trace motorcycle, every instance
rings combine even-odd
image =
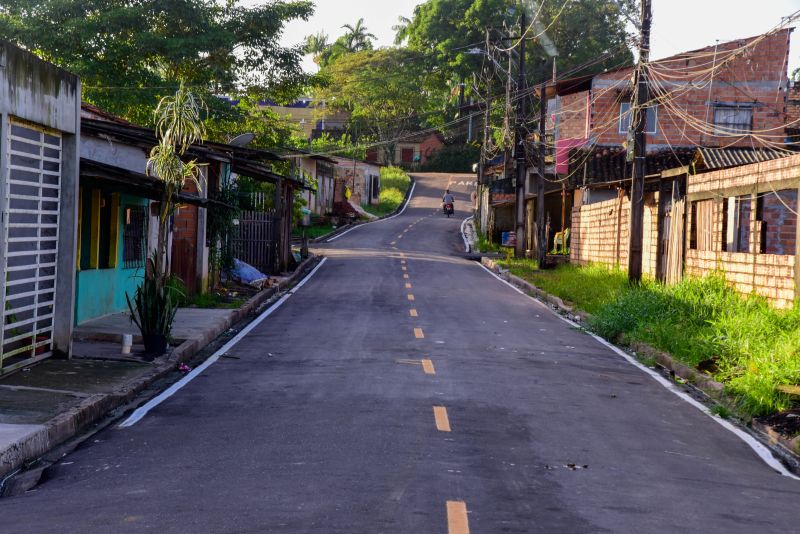
[[[449,219],[454,213],[454,208],[452,203],[445,203],[443,207],[443,211],[447,216]]]

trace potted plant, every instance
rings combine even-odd
[[[187,182],[194,182],[200,191],[200,165],[194,160],[186,160],[186,151],[194,143],[202,141],[205,131],[201,118],[201,104],[182,84],[174,96],[164,97],[159,103],[155,112],[158,143],[151,151],[147,164],[147,173],[159,179],[163,185],[162,199],[159,204],[158,237],[156,249],[148,260],[142,283],[136,290],[132,299],[126,294],[132,321],[139,327],[149,358],[162,354],[166,351],[180,296],[177,278],[170,274],[167,251],[170,221],[175,211],[175,198]]]
[[[137,288],[132,299],[126,294],[127,303],[131,313],[131,319],[140,330],[145,348],[147,361],[166,352],[173,323],[181,296],[173,277],[167,277],[167,284],[159,284],[156,275],[156,260],[154,252],[154,257],[148,258],[148,267],[142,283]]]

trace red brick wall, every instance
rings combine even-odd
[[[590,90],[560,97],[560,105],[558,111],[558,139],[584,139],[587,137],[586,126]]]
[[[732,102],[757,102],[753,112],[753,130],[773,130],[773,141],[782,141],[783,127],[787,118],[786,100],[787,70],[790,30],[783,30],[761,40],[749,50],[722,63],[729,52],[758,38],[753,38],[720,44],[717,50],[717,66],[710,94],[707,71],[714,63],[714,46],[658,61],[655,66],[663,74],[657,75],[651,84],[674,92],[673,101],[675,106],[684,113],[700,121],[714,123],[714,108],[705,104],[709,101]],[[626,133],[619,133],[620,102],[630,102],[632,68],[627,68],[599,75],[593,79],[591,93],[591,135],[602,145],[619,145],[626,141]],[[648,145],[692,146],[698,144],[707,146],[752,145],[752,136],[744,136],[733,142],[731,137],[720,137],[697,131],[680,115],[661,104],[657,110],[657,133],[647,136]],[[559,138],[583,137],[574,133],[583,131],[585,120],[579,113],[565,112],[561,116]],[[688,90],[678,89],[666,82],[678,83],[685,87],[686,82],[696,82],[697,88]],[[580,98],[581,94],[564,96],[563,100]],[[694,54],[695,59],[686,59]]]

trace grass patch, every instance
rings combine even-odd
[[[203,294],[198,294],[188,298],[184,298],[180,305],[183,307],[212,308],[215,309],[238,309],[245,303],[244,299],[236,298],[232,298],[216,293],[207,293]]]
[[[611,270],[602,266],[581,267],[569,264],[563,264],[554,269],[539,270],[535,260],[525,259],[507,259],[497,262],[504,268],[510,269],[511,273],[528,281],[543,290],[575,305],[578,309],[593,314],[597,313],[610,302],[620,297],[629,287],[626,274],[619,270]]]
[[[484,253],[491,252],[501,252],[503,251],[501,246],[488,240],[482,233],[478,233],[478,239],[476,243],[479,251]]]
[[[729,288],[721,272],[701,279],[689,277],[671,288],[648,280],[636,286],[629,286],[625,273],[600,266],[582,267],[567,265],[552,270],[538,271],[530,260],[506,260],[498,263],[543,290],[575,304],[578,308],[591,313],[590,327],[601,336],[613,341],[623,337],[627,340],[644,342],[669,353],[685,364],[705,369],[726,386],[726,390],[735,397],[737,409],[751,416],[765,415],[791,407],[791,398],[775,390],[778,385],[800,383],[800,307],[783,311],[774,309],[764,299],[753,296],[744,298]]]
[[[379,200],[379,205],[362,205],[363,209],[368,212],[379,217],[392,213],[402,204],[406,193],[410,185],[410,177],[406,172],[397,167],[381,167],[381,188]]]
[[[328,224],[321,225],[316,225],[310,226],[305,228],[305,235],[310,239],[314,239],[326,235],[330,233],[335,229],[332,225]],[[294,227],[292,232],[294,237],[302,237],[303,231],[303,227]]]

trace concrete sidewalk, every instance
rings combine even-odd
[[[123,333],[135,333],[136,327],[131,324],[126,313],[117,314],[83,324],[75,330],[74,357],[69,360],[49,359],[0,379],[0,496],[12,492],[5,482],[50,450],[71,438],[113,410],[131,402],[147,387],[175,371],[180,364],[189,360],[224,332],[252,314],[271,297],[293,285],[318,262],[319,257],[312,257],[302,263],[292,275],[284,278],[276,285],[262,291],[251,298],[240,309],[214,309],[182,308],[178,312],[174,329],[175,344],[168,353],[152,362],[144,362],[139,357],[144,351],[135,337],[132,355],[120,355],[120,338]]]

